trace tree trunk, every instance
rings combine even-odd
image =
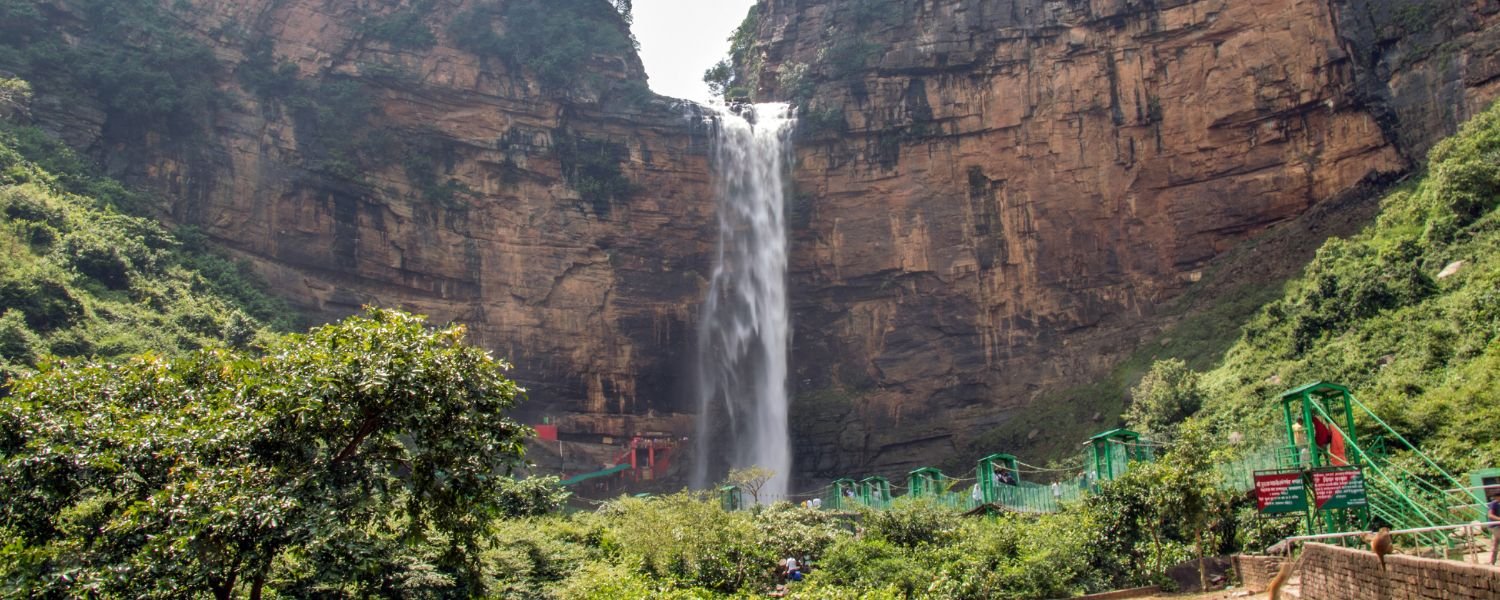
[[[1204,535],[1201,528],[1196,537],[1198,554],[1198,564],[1200,579],[1200,584],[1199,593],[1207,592],[1207,581],[1205,557],[1205,550],[1203,542]]]
[[[261,600],[266,577],[265,571],[263,571],[257,573],[253,579],[252,586],[250,593],[250,600]]]
[[[1153,527],[1152,534],[1153,549],[1152,564],[1152,578],[1159,576],[1164,572],[1162,565],[1161,544],[1158,530]]]
[[[236,576],[232,574],[217,585],[210,584],[216,600],[231,600],[233,596],[233,590],[236,583]]]

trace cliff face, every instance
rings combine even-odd
[[[1500,65],[1497,0],[761,0],[757,39],[741,63],[755,73],[756,96],[802,103],[793,206],[794,422],[798,471],[812,477],[895,470],[973,453],[1064,445],[1115,418],[1123,399],[1079,400],[1055,392],[1100,376],[1174,318],[1158,308],[1189,291],[1215,259],[1244,240],[1374,181],[1407,171],[1431,143],[1496,95]],[[567,417],[574,431],[685,430],[687,359],[716,236],[706,127],[689,109],[643,93],[641,65],[628,47],[600,47],[625,27],[603,0],[548,0],[542,13],[515,12],[502,0],[51,0],[34,16],[69,45],[92,38],[110,21],[109,7],[152,5],[158,27],[182,34],[192,48],[171,56],[207,64],[212,83],[189,126],[132,118],[170,110],[133,101],[130,83],[84,82],[105,93],[70,95],[48,81],[42,60],[20,74],[41,79],[35,117],[125,177],[164,192],[172,220],[193,225],[254,263],[276,288],[320,319],[333,319],[372,301],[466,322],[480,340],[515,362],[533,413]],[[573,68],[557,70],[555,56],[519,56],[504,37],[525,34],[546,38],[549,51],[589,50]],[[590,10],[588,35],[559,39],[556,20],[537,27],[516,18]],[[126,46],[160,42],[134,29],[119,36]],[[1020,416],[1052,418],[1046,427],[1016,429]]]
[[[480,31],[507,32],[506,3],[493,1],[195,0],[152,7],[188,45],[212,51],[214,102],[200,129],[177,135],[120,126],[129,119],[109,113],[107,99],[43,97],[36,118],[104,160],[117,174],[166,193],[173,221],[194,226],[250,261],[272,286],[321,321],[335,319],[371,302],[467,323],[477,340],[513,362],[532,399],[523,409],[534,416],[583,416],[572,428],[614,433],[665,428],[678,411],[676,392],[716,234],[704,121],[691,110],[643,93],[645,77],[634,51],[589,53],[575,81],[557,85],[508,60],[465,49],[453,40],[459,20],[486,19]],[[98,35],[86,2],[44,4],[47,22],[75,41]],[[603,0],[569,4],[596,10],[605,32],[629,37],[624,22]],[[381,37],[379,26],[405,18],[406,27]],[[655,416],[629,425],[605,415]]]
[[[1190,288],[1213,259],[1245,239],[1369,182],[1408,170],[1432,143],[1497,95],[1495,2],[1330,2],[1326,0],[909,0],[763,0],[757,9],[759,41],[740,62],[758,85],[757,98],[799,99],[805,106],[796,175],[795,265],[799,466],[818,476],[910,467],[961,451],[1024,451],[1042,443],[1061,448],[1080,433],[1109,426],[1124,399],[1081,400],[1046,394],[1098,378],[1168,321],[1156,308]],[[1045,411],[1055,421],[1027,431],[1006,424],[1026,411]]]

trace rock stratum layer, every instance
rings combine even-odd
[[[961,457],[978,447],[1016,452],[1074,430],[1007,431],[1006,424],[1063,389],[1104,373],[1169,320],[1157,308],[1190,288],[1214,259],[1247,239],[1372,181],[1409,171],[1428,146],[1497,95],[1500,67],[1497,1],[1318,0],[761,0],[756,39],[743,65],[758,74],[756,97],[800,100],[807,110],[798,142],[792,248],[797,472],[810,478],[899,469]],[[627,93],[645,79],[634,53],[596,53],[583,70],[590,82],[558,93],[517,63],[478,55],[452,39],[452,24],[480,7],[500,15],[507,2],[465,0],[182,0],[160,4],[174,27],[213,50],[218,101],[202,130],[190,135],[118,127],[104,103],[39,97],[35,117],[130,180],[166,193],[172,220],[197,227],[253,263],[274,287],[319,319],[334,319],[372,301],[467,323],[481,342],[515,361],[534,414],[562,417],[575,432],[616,433],[684,427],[695,322],[716,243],[708,134],[690,108]],[[277,93],[307,83],[354,85],[367,97],[358,127],[340,130],[337,110],[320,113]],[[429,43],[399,44],[371,33],[370,18],[414,11],[433,36]],[[42,3],[48,23],[72,39],[89,36],[87,22],[65,1]],[[1119,401],[1075,410],[1088,427],[1115,417]],[[336,152],[341,137],[360,141],[353,170]],[[303,83],[266,83],[263,71]],[[370,158],[382,146],[396,158]]]
[[[852,474],[871,467],[906,468],[960,454],[953,467],[991,450],[1018,453],[1047,441],[1056,449],[1110,425],[1124,401],[1080,402],[1070,411],[1037,403],[1078,401],[1051,393],[1101,377],[1164,323],[1156,309],[1197,282],[1212,261],[1238,243],[1334,198],[1412,167],[1429,146],[1495,97],[1499,76],[1495,2],[1332,2],[1325,0],[928,0],[763,0],[758,7],[758,41],[740,61],[751,70],[758,98],[799,98],[808,106],[796,177],[800,223],[793,252],[798,378],[802,398],[800,467],[818,475]],[[1016,415],[1042,408],[1066,420],[1029,430],[1005,427]]]
[[[531,399],[523,408],[530,418],[576,416],[572,430],[609,434],[681,426],[678,389],[714,247],[716,225],[708,155],[709,127],[692,107],[642,95],[646,75],[634,54],[593,53],[574,83],[555,88],[512,61],[464,50],[451,39],[454,21],[504,13],[506,3],[493,1],[197,0],[160,4],[174,28],[211,49],[219,68],[211,75],[220,97],[204,131],[174,136],[121,132],[104,108],[40,98],[35,116],[133,182],[165,192],[173,221],[194,226],[252,263],[274,288],[319,321],[338,319],[370,302],[466,323],[477,341],[512,361]],[[400,45],[371,34],[371,25],[421,9],[419,29],[433,36],[432,44]],[[92,36],[83,7],[57,2],[44,4],[50,22],[74,37]],[[602,0],[599,17],[628,40],[625,22]],[[493,30],[503,32],[507,22],[494,16]]]

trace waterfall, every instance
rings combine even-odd
[[[708,294],[702,308],[698,338],[697,375],[699,406],[695,487],[703,489],[726,468],[765,467],[776,474],[760,491],[762,502],[786,495],[791,465],[788,414],[787,366],[790,338],[787,290],[788,247],[785,214],[785,164],[790,155],[790,137],[793,121],[785,104],[755,105],[746,118],[723,110],[717,119],[716,160],[719,235],[717,255]]]

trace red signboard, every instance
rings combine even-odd
[[[1367,502],[1364,480],[1360,469],[1356,467],[1313,471],[1312,482],[1315,505],[1320,509],[1338,509],[1365,506]]]
[[[542,441],[558,441],[558,426],[554,425],[537,425],[533,427],[537,433],[538,439]]]
[[[1258,509],[1264,514],[1274,514],[1300,512],[1307,509],[1307,504],[1305,484],[1301,473],[1280,473],[1276,474],[1255,474],[1255,487]]]

